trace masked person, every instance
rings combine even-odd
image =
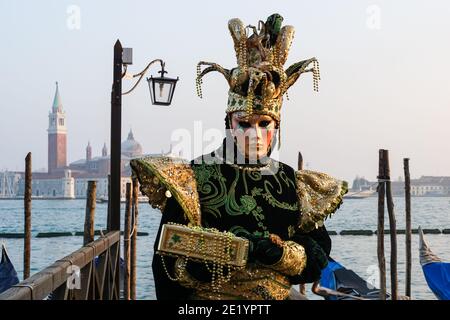
[[[197,89],[200,96],[203,76],[212,71],[217,71],[224,75],[230,87],[225,119],[226,137],[219,148],[188,163],[164,156],[156,156],[131,160],[134,175],[139,179],[141,192],[148,196],[153,207],[160,208],[163,213],[159,230],[155,243],[155,252],[152,265],[157,299],[288,299],[292,284],[309,283],[320,279],[321,271],[327,264],[332,243],[323,224],[324,220],[337,210],[347,189],[347,184],[326,174],[307,170],[296,171],[288,165],[270,158],[279,137],[283,96],[296,81],[302,73],[312,72],[315,91],[319,78],[318,61],[314,58],[295,63],[285,70],[284,66],[294,34],[294,28],[290,26],[281,27],[283,18],[275,13],[264,22],[260,21],[257,27],[247,27],[238,19],[229,20],[228,26],[234,43],[238,66],[230,70],[214,63],[200,62],[198,66]],[[226,268],[219,262],[211,262],[205,254],[204,260],[162,255],[158,251],[162,227],[168,224],[188,225],[197,231],[203,228],[229,232],[233,236],[248,239],[248,256],[245,266],[238,268]],[[218,252],[227,252],[227,243],[216,245]],[[174,236],[170,246],[180,240]],[[195,247],[196,253],[201,253],[201,247]],[[253,34],[247,36],[247,29]]]

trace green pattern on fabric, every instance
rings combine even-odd
[[[293,169],[279,164],[278,171],[268,175],[262,174],[260,170],[248,170],[239,167],[226,164],[213,163],[209,164],[202,163],[193,165],[193,169],[196,177],[202,212],[202,220],[207,227],[214,227],[232,232],[235,234],[244,232],[259,236],[267,236],[272,233],[288,236],[288,225],[295,225],[299,216],[299,206],[295,191],[295,178]],[[289,175],[284,171],[289,168]]]
[[[221,176],[220,171],[217,165],[213,165],[201,164],[201,165],[193,167],[195,174],[197,182],[197,187],[199,192],[202,196],[201,201],[204,205],[203,211],[202,213],[206,212],[211,213],[215,217],[220,217],[221,213],[219,209],[225,201],[226,195],[226,191],[225,178]]]
[[[249,214],[257,205],[256,200],[251,196],[247,195],[243,195],[242,197],[241,195],[242,210],[245,214]]]

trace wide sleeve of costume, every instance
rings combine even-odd
[[[275,263],[268,266],[269,267],[291,277],[294,282],[304,281],[306,277],[300,277],[300,275],[307,275],[314,266],[319,255],[324,256],[322,252],[317,252],[321,248],[326,255],[329,255],[331,248],[331,241],[323,224],[324,220],[329,216],[335,212],[342,202],[343,195],[347,192],[347,183],[334,178],[326,174],[307,170],[295,171],[296,185],[296,192],[299,203],[300,213],[299,224],[294,236],[287,240],[280,243],[282,250],[280,259]]]
[[[192,289],[185,288],[177,281],[170,280],[178,278],[175,266],[177,258],[157,254],[159,240],[161,235],[162,226],[168,223],[200,225],[201,221],[200,205],[194,173],[189,164],[180,159],[157,156],[139,158],[129,161],[133,171],[133,176],[138,178],[140,186],[141,193],[149,198],[149,202],[152,207],[160,209],[163,213],[155,242],[152,266],[156,295],[158,300],[182,300],[189,299],[192,293]]]
[[[163,211],[166,205],[168,198],[174,197],[181,208],[189,224],[194,225],[201,225],[201,216],[199,196],[197,190],[197,186],[194,172],[191,167],[190,164],[181,159],[162,156],[151,156],[142,158],[130,160],[130,165],[133,170],[133,175],[138,178],[141,192],[149,198],[149,202],[154,208],[158,208]]]
[[[331,250],[331,240],[323,224],[326,219],[336,211],[341,204],[344,195],[348,190],[346,182],[334,178],[326,174],[307,170],[303,170],[295,172],[297,190],[296,191],[299,203],[300,211],[300,217],[297,229],[292,237],[283,243],[283,253],[281,259],[272,267],[288,276],[292,284],[311,282],[315,281],[316,277],[320,276],[320,270],[326,262]]]
[[[307,170],[300,170],[296,172],[297,194],[299,202],[301,214],[299,228],[302,232],[306,233],[323,226],[324,221],[336,211],[342,203],[343,197],[348,192],[348,187],[347,182],[336,179],[326,174]]]

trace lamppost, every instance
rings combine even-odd
[[[156,105],[170,105],[172,100],[175,87],[178,80],[165,77],[164,62],[160,59],[153,60],[140,72],[134,75],[133,78],[139,78],[129,91],[122,93],[122,79],[126,74],[127,66],[132,64],[132,48],[123,48],[119,40],[117,40],[114,46],[113,75],[113,82],[111,96],[111,151],[110,174],[110,186],[108,204],[108,218],[107,225],[108,231],[120,231],[120,220],[121,214],[120,210],[121,188],[121,121],[122,95],[131,93],[136,87],[152,64],[159,62],[161,67],[160,77],[153,77],[147,78],[149,86],[152,103]],[[119,298],[119,288],[120,260],[118,257],[115,264],[114,281],[117,284],[116,289],[115,296]],[[120,250],[116,250],[117,254],[120,254]],[[155,90],[158,86],[159,91]]]
[[[111,158],[110,171],[111,175],[110,184],[110,189],[108,221],[108,230],[113,231],[120,230],[120,210],[121,188],[121,112],[122,96],[130,93],[135,89],[152,64],[159,62],[161,67],[160,76],[147,78],[151,97],[152,104],[157,105],[170,105],[178,78],[176,79],[168,78],[163,75],[168,72],[164,70],[165,64],[161,59],[156,59],[152,61],[140,72],[132,76],[138,79],[131,89],[122,94],[122,79],[125,75],[127,70],[127,66],[132,64],[132,48],[123,48],[119,40],[117,40],[114,46],[113,79],[111,98]]]

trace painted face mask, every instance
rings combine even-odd
[[[274,136],[276,131],[276,121],[271,117],[267,115],[259,115],[257,114],[248,116],[243,112],[235,112],[230,115],[231,129],[231,133],[235,140],[240,153],[250,160],[256,161],[266,157],[272,145]]]

